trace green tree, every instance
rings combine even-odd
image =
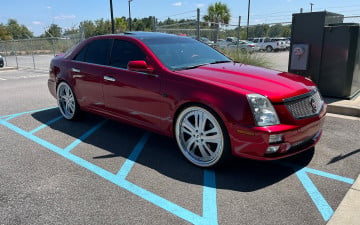
[[[44,36],[47,37],[61,37],[61,27],[60,27],[56,24],[51,24],[50,26],[45,32]]]
[[[79,26],[83,33],[84,31],[85,38],[88,38],[93,36],[96,35],[96,28],[95,24],[92,21],[88,20],[84,20],[86,21],[82,21]]]
[[[27,27],[23,25],[19,25],[17,21],[14,19],[9,19],[7,24],[6,29],[8,33],[11,37],[13,39],[23,39],[31,37],[33,37],[33,33],[30,31],[29,31]]]
[[[281,36],[282,30],[283,30],[283,26],[280,24],[276,24],[274,25],[269,28],[268,35],[270,37],[277,37]]]
[[[95,30],[96,35],[100,35],[109,34],[111,33],[111,22],[109,20],[99,19],[95,21],[96,31]]]
[[[291,35],[291,25],[286,25],[285,27],[284,25],[280,36],[285,37],[290,37]]]
[[[219,29],[221,24],[223,24],[228,25],[231,18],[231,15],[230,10],[227,5],[220,2],[216,2],[214,5],[210,5],[208,8],[207,13],[203,18],[205,21],[211,24],[210,27],[216,28],[217,32],[216,37],[213,39],[217,40]]]
[[[12,37],[11,36],[7,29],[7,27],[3,24],[1,22],[0,27],[0,39],[4,41],[9,40],[11,40]]]
[[[209,5],[207,12],[209,13],[202,18],[207,22],[211,23],[211,26],[214,27],[219,27],[221,23],[222,24],[228,25],[231,18],[231,15],[230,10],[227,5],[220,2],[217,2],[213,5]]]
[[[122,18],[117,18],[113,19],[115,20],[115,29],[116,33],[120,33],[126,31],[128,23],[125,17],[120,17]]]

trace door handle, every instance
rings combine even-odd
[[[80,69],[72,68],[72,70],[71,68],[72,72],[76,72],[79,73],[80,71]]]
[[[104,76],[104,80],[111,81],[111,82],[115,82],[117,80],[115,78],[108,76]]]

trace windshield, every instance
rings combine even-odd
[[[183,38],[173,37],[175,38],[151,39],[143,40],[145,44],[149,47],[164,65],[169,69],[174,71],[179,70],[195,68],[203,65],[210,64],[225,62],[230,62],[231,60],[214,49],[207,45],[196,40],[189,38]]]

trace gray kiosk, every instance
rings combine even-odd
[[[360,45],[359,24],[349,23],[343,23],[343,15],[327,12],[323,12],[303,13],[293,14],[291,44],[289,65],[288,70],[293,73],[309,77],[317,84],[322,95],[332,97],[349,99],[360,93]]]

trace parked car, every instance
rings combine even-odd
[[[223,49],[236,49],[238,46],[239,43],[239,49],[242,51],[246,52],[250,52],[259,51],[260,49],[256,44],[250,41],[244,40],[239,40],[239,42],[230,42],[223,39],[219,39],[216,44],[216,47]]]
[[[243,50],[247,50],[245,51],[250,52],[259,51],[260,49],[260,47],[255,43],[251,41],[244,40],[240,40],[239,43],[239,48]]]
[[[54,57],[51,62],[48,83],[49,92],[57,99],[60,112],[65,119],[72,120],[79,118],[81,111],[91,112],[158,133],[175,138],[179,149],[188,161],[200,167],[210,167],[225,163],[231,155],[260,160],[273,160],[291,156],[313,148],[320,138],[326,109],[326,105],[314,83],[304,77],[284,72],[279,72],[234,62],[208,45],[190,38],[166,34],[146,32],[131,32],[121,35],[106,35],[89,38],[65,54]]]
[[[0,54],[0,68],[4,67],[4,60],[2,56]]]
[[[205,37],[200,37],[200,41],[202,41],[204,43],[209,45],[210,46],[214,46],[214,41],[212,41]]]
[[[271,41],[281,41],[285,43],[286,50],[289,50],[290,48],[290,43],[291,45],[290,40],[289,38],[281,37],[274,37],[276,38],[271,38]]]
[[[286,49],[286,45],[284,41],[280,41],[272,40],[271,38],[265,37],[261,37],[263,38],[256,38],[248,39],[251,41],[255,43],[259,46],[260,50],[263,50],[269,52],[275,51],[284,50]]]

